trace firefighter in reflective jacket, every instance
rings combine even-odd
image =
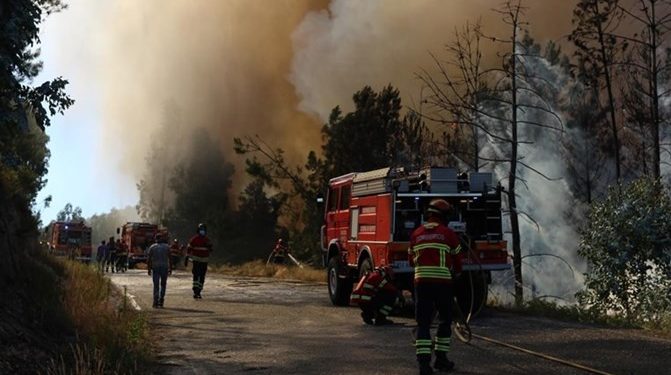
[[[398,300],[398,291],[392,282],[393,273],[390,266],[376,268],[371,272],[365,274],[361,279],[351,295],[350,304],[359,306],[362,310],[361,317],[366,324],[384,325],[394,323],[387,318]]]
[[[209,260],[209,256],[212,251],[212,245],[207,235],[206,226],[202,223],[198,225],[197,234],[190,239],[187,248],[187,253],[192,262],[193,285],[192,286],[194,299],[202,299],[201,292],[204,286],[205,277]]]
[[[434,369],[431,367],[432,349],[436,357],[434,368],[439,371],[449,371],[455,366],[447,357],[451,342],[451,334],[453,290],[453,278],[461,272],[461,250],[460,241],[456,233],[446,226],[451,210],[450,204],[442,199],[433,199],[426,210],[427,221],[413,232],[410,239],[409,260],[414,269],[415,301],[416,309],[415,313],[417,324],[415,347],[421,375],[432,374]],[[439,324],[434,344],[431,339],[430,328],[434,314],[434,309],[438,309],[439,319]]]

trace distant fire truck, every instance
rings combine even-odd
[[[69,222],[57,221],[50,224],[47,229],[47,244],[50,253],[59,256],[64,256],[70,259],[74,259],[86,262],[90,262],[92,253],[91,238],[91,228],[85,225],[84,222]]]
[[[324,225],[321,230],[321,243],[324,263],[327,268],[329,296],[334,305],[347,305],[354,280],[376,266],[392,265],[401,289],[412,290],[413,270],[409,265],[407,252],[411,233],[424,221],[424,208],[433,198],[442,198],[451,203],[455,209],[448,225],[461,237],[464,256],[463,274],[456,287],[456,294],[462,308],[478,311],[486,301],[492,271],[509,269],[507,243],[502,238],[501,187],[493,185],[491,173],[458,174],[456,169],[432,167],[414,171],[410,171],[403,168],[387,168],[361,173],[352,173],[331,179],[325,203]]]
[[[146,263],[147,259],[147,254],[146,252],[150,245],[154,243],[154,238],[157,233],[165,233],[167,236],[167,230],[160,228],[155,224],[136,222],[128,222],[121,227],[117,229],[117,234],[120,234],[121,243],[124,248],[124,252],[128,253],[127,262],[128,260],[128,268],[133,268],[136,263]]]

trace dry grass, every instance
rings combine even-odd
[[[232,265],[216,266],[212,268],[214,272],[235,276],[264,277],[269,277],[287,280],[296,280],[308,282],[326,282],[326,274],[325,270],[306,266],[302,268],[295,266],[289,266],[270,264],[266,265],[266,261],[257,260],[238,265]]]
[[[150,347],[147,321],[145,315],[131,309],[126,309],[125,296],[117,289],[112,286],[110,281],[90,267],[79,263],[64,261],[65,272],[62,297],[64,308],[75,328],[78,344],[71,348],[71,352],[52,362],[47,370],[47,374],[109,374],[134,373],[148,356]]]

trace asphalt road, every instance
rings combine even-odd
[[[165,309],[151,309],[151,279],[144,270],[132,270],[124,274],[115,274],[110,277],[118,286],[126,286],[142,310],[148,310],[158,339],[159,351],[156,373],[171,374],[415,374],[417,370],[412,343],[413,319],[393,316],[394,326],[374,327],[363,324],[357,308],[340,308],[332,306],[327,296],[326,285],[283,281],[273,279],[236,277],[208,274],[202,300],[192,299],[190,273],[177,271],[168,281]],[[636,330],[609,329],[500,312],[484,311],[471,325],[473,333],[558,357],[613,374],[671,374],[671,341],[652,337]],[[464,344],[455,339],[450,357],[457,364],[454,374],[588,374],[583,371],[474,338],[470,344]]]

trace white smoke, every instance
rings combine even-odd
[[[530,88],[545,94],[543,100],[529,90],[521,90],[518,99],[520,103],[551,109],[557,116],[537,109],[523,108],[518,111],[519,120],[532,122],[559,129],[555,130],[541,127],[523,122],[519,124],[519,140],[533,144],[519,144],[518,182],[516,186],[517,206],[519,212],[524,293],[527,298],[547,298],[560,302],[573,302],[575,293],[581,289],[584,283],[583,273],[586,269],[585,262],[576,255],[580,238],[579,228],[585,213],[585,207],[575,199],[567,180],[567,160],[562,157],[564,143],[572,141],[566,137],[578,136],[581,132],[569,132],[565,130],[559,103],[574,88],[568,76],[558,67],[550,65],[545,59],[538,57],[529,57],[524,59],[525,72],[542,80],[531,80]],[[505,302],[511,301],[514,276],[511,270],[495,275],[494,299]],[[500,144],[490,139],[481,153],[486,157],[509,157],[510,151]],[[495,172],[502,185],[507,186],[509,167],[508,162],[496,165]],[[507,240],[512,243],[509,220],[504,222]],[[490,128],[502,129],[501,123],[489,121]],[[505,109],[506,116],[510,115],[509,110]],[[552,83],[550,88],[546,83]]]
[[[390,83],[401,90],[405,105],[413,104],[412,98],[418,96],[422,85],[414,76],[420,69],[434,66],[428,51],[440,51],[453,37],[455,28],[460,28],[468,21],[473,22],[480,18],[492,34],[502,27],[499,16],[490,10],[500,5],[499,1],[483,0],[433,0],[393,1],[373,0],[365,1],[332,0],[327,10],[313,11],[308,13],[292,35],[294,54],[290,78],[300,98],[299,108],[305,112],[318,115],[322,121],[326,121],[330,110],[337,105],[344,105],[346,110],[352,94],[367,84],[377,89]],[[536,27],[532,26],[535,36],[543,38],[557,38],[569,31],[572,2],[562,1],[532,0],[527,2],[529,19],[533,19]],[[496,59],[496,50],[485,51],[485,58]]]

